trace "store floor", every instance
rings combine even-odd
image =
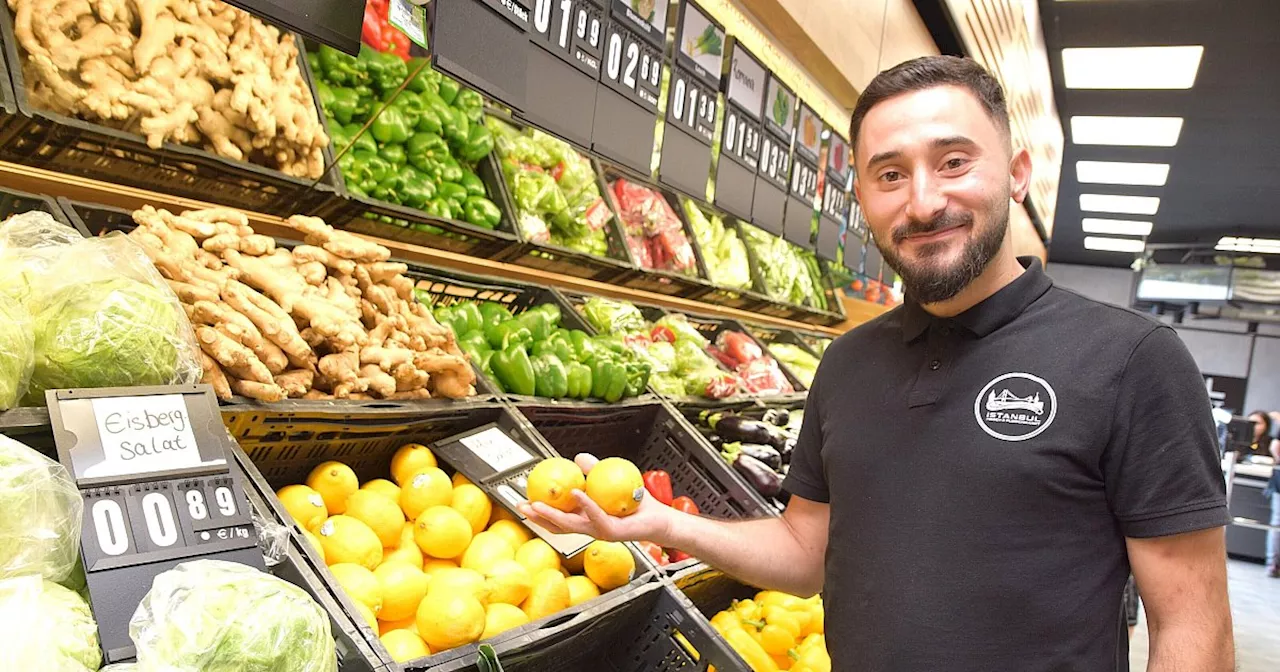
[[[1229,587],[1237,652],[1237,672],[1274,672],[1280,669],[1280,579],[1267,578],[1263,565],[1243,561],[1229,560]],[[1131,645],[1131,672],[1143,672],[1147,669],[1148,651],[1148,636],[1144,614],[1136,629]]]

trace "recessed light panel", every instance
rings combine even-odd
[[[1076,165],[1077,179],[1079,183],[1090,183],[1153,186],[1164,186],[1167,181],[1170,165],[1166,163],[1142,163],[1099,161],[1078,161]]]
[[[1152,46],[1147,47],[1099,48],[1067,48],[1062,50],[1062,57],[1065,87],[1069,89],[1190,89],[1194,84],[1204,50],[1203,46]]]
[[[1158,211],[1160,199],[1156,197],[1094,194],[1080,194],[1080,206],[1083,211],[1143,215],[1155,215]]]
[[[1105,235],[1146,236],[1150,235],[1153,227],[1152,221],[1117,220],[1096,218],[1083,218],[1082,223],[1082,229],[1084,233]]]
[[[1137,253],[1142,252],[1145,247],[1144,243],[1141,239],[1118,238],[1091,236],[1084,237],[1084,247],[1091,250],[1102,251]]]
[[[1227,251],[1280,254],[1280,239],[1229,237],[1222,237],[1215,248],[1221,251]]]
[[[1110,116],[1074,116],[1070,119],[1073,143],[1083,145],[1148,146],[1159,147],[1172,147],[1177,144],[1184,121],[1182,117],[1132,117]]]

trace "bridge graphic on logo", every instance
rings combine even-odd
[[[1039,392],[1024,398],[1016,396],[1006,388],[997,395],[994,390],[990,390],[986,403],[986,407],[988,411],[1024,410],[1041,416],[1044,412],[1044,403],[1040,398]]]

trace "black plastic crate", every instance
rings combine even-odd
[[[0,147],[7,140],[10,135],[20,130],[20,126],[24,121],[18,110],[8,67],[8,62],[5,57],[3,45],[0,45]]]
[[[420,412],[389,410],[376,416],[345,417],[334,413],[234,407],[223,408],[223,419],[232,437],[239,443],[236,458],[267,505],[274,522],[286,525],[303,548],[309,563],[344,612],[350,616],[372,650],[393,670],[423,670],[454,661],[464,668],[476,665],[477,644],[461,647],[402,664],[393,662],[378,638],[378,634],[361,622],[351,603],[273,493],[285,485],[304,482],[311,469],[324,461],[339,460],[352,468],[362,483],[373,478],[388,478],[391,457],[397,448],[407,443],[429,444],[492,423],[527,447],[546,458],[556,454],[514,409],[500,402],[476,402],[438,411]],[[525,632],[573,620],[579,613],[624,596],[656,578],[653,568],[638,551],[629,547],[637,566],[633,582],[590,601],[505,633],[488,643],[497,643]]]
[[[670,579],[676,588],[689,600],[700,615],[709,620],[718,613],[731,607],[733,601],[753,598],[761,589],[747,585],[715,569],[703,566],[687,568],[674,574]]]
[[[735,401],[727,403],[680,403],[677,407],[682,415],[711,446],[713,450],[717,450],[711,438],[715,433],[700,420],[703,414],[716,412],[737,414],[754,420],[763,420],[766,414],[772,411],[782,410],[788,412],[803,411],[807,401],[807,393],[754,398],[748,402]],[[784,490],[778,497],[766,498],[762,497],[776,512],[782,512],[791,496]]]
[[[712,287],[703,295],[698,297],[700,301],[738,309],[752,311],[770,302],[769,296],[765,296],[754,250],[751,246],[747,244],[738,219],[697,199],[684,195],[679,195],[677,213],[689,231],[694,230],[683,207],[685,202],[690,202],[700,209],[710,219],[712,214],[720,217],[727,227],[734,232],[745,246],[752,284],[751,288],[731,288],[716,283],[712,277],[711,269],[707,266],[700,241],[694,236],[692,241],[707,272],[708,283]]]
[[[74,226],[53,197],[35,194],[0,187],[0,222],[11,216],[35,210],[47,212],[59,222],[70,226]],[[86,235],[81,230],[81,235]]]
[[[691,603],[670,586],[654,582],[631,594],[583,613],[574,620],[501,640],[494,647],[505,672],[674,672],[684,670],[704,670],[711,666],[726,672],[750,672],[748,668],[710,626],[709,622],[696,613]],[[433,672],[452,672],[472,669],[470,665],[459,661],[433,668]]]
[[[757,255],[753,247],[748,243],[752,258],[757,260],[752,270],[754,283],[765,300],[760,305],[753,307],[751,311],[771,316],[807,323],[833,326],[843,323],[847,318],[837,290],[831,281],[826,260],[817,258],[820,278],[820,290],[829,310],[822,310],[815,307],[789,303],[768,295]],[[739,222],[740,228],[755,225]],[[774,234],[765,233],[770,236]]]
[[[14,16],[6,5],[0,13],[0,35],[9,69],[18,116],[23,117],[16,127],[0,136],[0,158],[25,165],[260,212],[284,216],[307,211],[326,196],[312,191],[316,184],[336,186],[330,170],[318,180],[288,176],[276,170],[246,162],[227,159],[196,147],[167,143],[157,150],[148,146],[143,136],[37,108],[29,102],[18,45],[14,35]],[[301,72],[316,102],[314,81],[298,40]],[[325,149],[325,166],[333,166],[333,153]],[[323,120],[317,101],[316,114]]]
[[[676,272],[642,267],[637,260],[633,259],[635,268],[631,273],[619,279],[615,283],[630,288],[689,299],[698,299],[716,287],[707,280],[708,275],[694,233],[680,212],[677,194],[670,189],[656,185],[646,178],[619,166],[601,162],[597,166],[599,179],[604,188],[604,197],[611,210],[616,214],[625,239],[625,225],[621,220],[619,207],[612,184],[620,178],[639,184],[660,194],[675,212],[692,247],[696,262],[696,275],[686,275]]]

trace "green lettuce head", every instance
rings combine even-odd
[[[276,577],[241,564],[214,560],[189,561],[157,576],[130,621],[129,631],[137,650],[138,669],[143,672],[175,670],[209,672],[337,672],[337,659],[328,616],[305,591]]]
[[[25,393],[34,362],[34,336],[32,332],[32,320],[26,309],[18,301],[6,294],[0,288],[0,411],[14,407]]]
[[[7,670],[38,670],[52,672],[96,672],[101,664],[96,625],[88,604],[79,594],[34,575],[0,580],[0,627],[5,634],[5,648],[0,653],[0,665]]]
[[[35,365],[27,400],[42,405],[44,389],[156,385],[172,383],[178,375],[185,344],[181,334],[185,324],[172,298],[158,288],[123,276],[65,286],[52,294],[35,317]]]
[[[83,505],[79,490],[64,467],[34,450],[8,437],[0,436],[0,562],[0,579],[24,575],[36,575],[55,582],[65,582],[79,565],[78,557]]]

